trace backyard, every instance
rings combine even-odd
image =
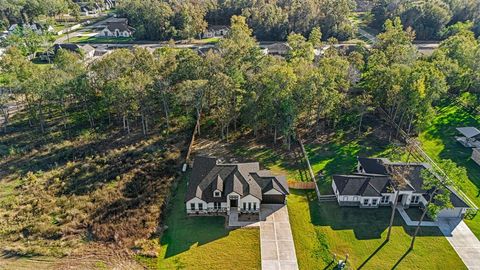
[[[437,113],[428,129],[427,129],[419,135],[419,140],[425,152],[433,159],[438,162],[447,159],[452,160],[457,166],[465,168],[469,181],[459,183],[460,188],[477,206],[480,205],[480,166],[475,163],[470,157],[472,152],[471,148],[464,147],[455,140],[454,136],[458,135],[456,128],[459,127],[471,126],[480,128],[480,120],[478,116],[475,116],[456,102],[446,102],[438,107]],[[464,220],[475,235],[480,239],[480,215],[476,215],[472,220]]]
[[[337,259],[345,259],[345,255],[349,254],[349,265],[353,269],[466,269],[463,263],[438,228],[426,227],[422,229],[413,251],[407,253],[414,228],[406,228],[401,217],[397,215],[394,224],[390,241],[385,243],[386,236],[390,214],[390,208],[368,209],[351,208],[347,207],[341,208],[334,202],[318,204],[315,193],[291,190],[291,194],[288,198],[288,207],[297,256],[300,269],[333,269],[333,254],[337,254]]]
[[[167,228],[160,241],[160,255],[156,258],[139,257],[139,260],[151,269],[206,269],[210,270],[221,269],[235,269],[241,266],[242,269],[260,269],[260,237],[258,228],[251,228],[232,230],[225,229],[225,221],[224,217],[188,217],[186,214],[184,200],[187,183],[185,177],[179,184],[170,205],[167,216],[166,223]]]

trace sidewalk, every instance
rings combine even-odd
[[[400,214],[405,222],[408,226],[418,226],[418,222],[420,221],[412,221],[408,215],[402,207],[397,207],[397,209]],[[439,222],[426,221],[422,221],[421,226],[431,227],[440,225],[437,223]]]

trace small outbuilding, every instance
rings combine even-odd
[[[480,147],[480,130],[474,127],[460,127],[455,129],[463,136],[457,136],[454,138],[464,146],[467,147]]]

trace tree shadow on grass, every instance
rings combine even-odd
[[[313,225],[318,226],[327,226],[334,230],[352,230],[357,240],[381,239],[383,232],[388,229],[391,212],[391,207],[382,207],[371,209],[367,209],[356,207],[341,207],[335,202],[324,202],[320,203],[317,201],[315,193],[310,191],[307,195],[309,202],[309,206],[310,214]],[[411,236],[414,235],[415,227],[407,226],[397,211],[394,221],[393,226],[402,226],[405,232]],[[419,236],[443,236],[440,230],[434,227],[422,227]],[[305,192],[293,190],[290,191],[294,194],[305,194]]]

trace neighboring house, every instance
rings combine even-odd
[[[279,43],[275,43],[268,45],[266,45],[263,49],[264,54],[277,55],[283,56],[287,55],[291,48],[286,42],[277,42]]]
[[[117,19],[112,19],[108,22],[106,24],[105,28],[99,32],[98,36],[105,37],[130,37],[133,35],[133,31],[134,29],[128,25],[128,20],[125,18],[115,18]]]
[[[213,26],[209,26],[208,28],[202,35],[203,38],[224,37],[229,33],[230,29],[228,26],[222,25],[211,25]]]
[[[29,24],[13,24],[8,28],[8,32],[9,34],[16,30],[18,27],[22,27],[24,29],[29,29],[38,34],[42,34],[45,31],[49,32],[53,32],[54,30],[55,29],[51,26],[43,26],[37,23],[33,23]]]
[[[403,187],[399,188],[398,206],[408,208],[411,206],[424,207],[428,202],[430,191],[423,190],[423,180],[421,174],[421,170],[429,168],[429,165],[424,163],[412,163],[392,162],[384,158],[362,158],[358,157],[358,163],[357,172],[347,175],[333,175],[332,187],[340,206],[357,206],[363,208],[377,208],[381,206],[388,206],[392,205],[395,198],[396,188],[393,183],[390,172],[396,168],[404,172],[407,179],[407,184]],[[448,218],[463,217],[469,207],[468,205],[452,188],[448,187],[450,191],[450,198],[453,208],[447,208],[440,211],[437,218]]]
[[[95,56],[95,48],[87,44],[86,45],[70,44],[56,44],[52,47],[46,52],[40,55],[40,59],[44,61],[52,61],[55,56],[60,49],[67,50],[71,52],[80,53],[82,54],[84,59],[89,59]]]
[[[223,213],[229,214],[238,212],[243,213],[258,213],[264,204],[286,204],[286,197],[289,193],[287,182],[285,176],[276,176],[267,170],[261,170],[258,162],[248,163],[219,163],[216,158],[200,156],[196,156],[194,161],[185,201],[187,214],[194,214]]]

